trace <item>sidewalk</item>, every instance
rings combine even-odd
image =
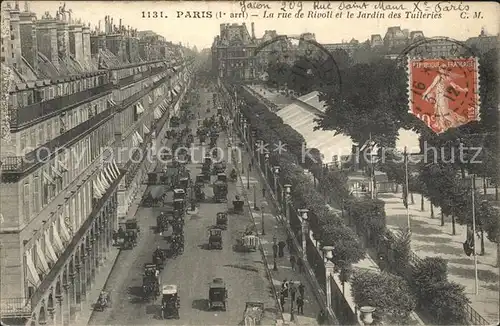
[[[418,258],[433,257],[440,257],[448,260],[448,270],[449,280],[465,286],[465,293],[471,301],[470,305],[477,313],[490,322],[498,321],[500,313],[499,308],[499,270],[496,266],[497,254],[496,244],[491,242],[485,237],[484,241],[485,255],[480,256],[480,238],[475,238],[478,244],[476,249],[478,253],[478,272],[479,288],[478,295],[475,294],[474,265],[474,258],[466,256],[463,249],[463,243],[466,238],[466,226],[455,224],[455,235],[452,234],[452,226],[451,217],[445,217],[445,224],[441,227],[441,211],[439,207],[433,206],[434,218],[431,218],[430,207],[430,202],[424,197],[424,211],[421,211],[421,194],[413,193],[414,202],[412,205],[410,196],[409,201],[410,227],[412,234],[411,249]],[[408,226],[406,210],[402,200],[402,186],[397,193],[391,192],[377,193],[377,198],[385,202],[386,219],[387,227],[395,233]],[[359,180],[360,176],[349,178]],[[364,177],[364,182],[368,183],[368,179]],[[478,191],[482,192],[482,188],[477,187]]]
[[[104,289],[108,280],[110,274],[119,256],[120,248],[112,246],[107,254],[104,258],[103,262],[96,272],[95,280],[91,289],[87,291],[87,299],[81,303],[81,310],[77,314],[77,318],[74,323],[76,325],[87,325],[93,313],[93,306],[97,300],[102,289]],[[129,209],[125,219],[133,218],[136,217],[142,198],[142,196],[148,185],[140,185],[136,195]],[[152,164],[148,172],[153,172],[155,168],[156,164]]]
[[[280,223],[278,219],[279,214],[276,212],[275,207],[262,196],[262,186],[259,174],[254,166],[249,174],[250,189],[247,189],[247,170],[241,178],[242,183],[238,183],[238,191],[246,194],[251,208],[251,214],[255,220],[263,248],[267,259],[268,267],[271,272],[273,283],[278,292],[284,279],[289,281],[300,282],[305,285],[304,302],[304,315],[297,315],[296,303],[293,304],[295,321],[290,323],[290,297],[286,299],[283,316],[285,321],[293,325],[318,325],[316,319],[320,310],[320,306],[316,301],[315,297],[304,274],[292,270],[290,262],[290,253],[286,247],[285,252],[285,256],[281,258],[277,258],[277,267],[278,271],[273,271],[273,238],[276,237],[278,242],[282,240],[286,242],[287,236],[286,229]],[[260,207],[263,203],[264,209],[264,228],[265,234],[262,236],[262,210],[253,210],[254,202],[254,185],[256,188],[256,194],[257,206]],[[242,154],[243,166],[248,167],[249,157],[248,153],[244,152]]]
[[[484,318],[491,322],[499,321],[499,268],[495,267],[497,258],[496,245],[484,237],[485,255],[480,256],[480,238],[476,238],[477,244],[476,248],[477,252],[479,290],[477,295],[475,294],[474,257],[464,255],[463,244],[466,238],[467,229],[464,225],[455,224],[456,235],[452,235],[452,228],[451,217],[445,218],[445,225],[441,226],[440,209],[435,207],[433,220],[430,214],[430,202],[424,198],[424,211],[421,211],[421,198],[420,194],[414,194],[415,203],[409,205],[410,219],[410,227],[412,234],[411,248],[419,258],[432,257],[442,257],[448,261],[448,270],[449,280],[465,286],[465,293],[471,301],[470,305]],[[406,210],[402,201],[402,193],[378,193],[378,198],[384,201],[387,218],[387,227],[396,232],[402,228],[407,227],[407,219]]]

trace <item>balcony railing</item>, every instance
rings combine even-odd
[[[157,74],[168,69],[164,66],[160,67],[158,67],[142,72],[122,78],[118,81],[117,86],[121,88],[122,87],[129,85],[129,84]]]
[[[82,91],[69,95],[55,98],[47,101],[35,103],[18,109],[11,112],[11,126],[14,128],[26,123],[48,115],[55,114],[65,111],[70,107],[78,104],[84,101],[88,101],[92,98],[111,90],[113,86],[111,82],[103,85]]]
[[[31,306],[36,307],[39,302],[50,288],[53,284],[55,280],[63,270],[64,266],[72,255],[73,255],[80,242],[94,221],[101,212],[102,209],[116,190],[123,176],[123,171],[120,171],[120,175],[117,177],[106,191],[103,197],[96,201],[92,209],[92,211],[82,225],[73,236],[73,238],[57,261],[43,280],[31,298]]]
[[[76,141],[78,136],[88,131],[89,131],[99,123],[103,121],[112,114],[113,109],[107,109],[75,127],[57,137],[33,151],[26,154],[24,157],[20,156],[15,156],[5,157],[1,159],[3,163],[1,166],[2,171],[17,172],[22,172],[39,163],[46,161],[51,154],[58,148],[66,148],[71,145],[71,143]]]
[[[31,306],[31,302],[24,298],[10,298],[6,299],[0,299],[0,316],[3,318],[23,318],[31,316],[32,311]]]

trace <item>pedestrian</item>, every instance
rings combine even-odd
[[[304,300],[302,296],[298,296],[296,302],[297,306],[298,314],[302,315],[304,314],[303,309],[304,304]]]
[[[273,249],[273,257],[277,257],[278,253],[278,247],[276,243],[274,243],[272,247]]]
[[[118,234],[116,230],[113,230],[112,238],[113,242],[113,245],[116,245],[117,243]]]
[[[290,290],[289,288],[290,293],[291,301],[295,301],[296,295],[297,290],[294,283],[292,282],[290,282]]]
[[[299,273],[302,273],[303,271],[303,262],[301,258],[299,257],[297,257],[297,265]]]
[[[281,291],[280,296],[280,303],[282,311],[284,310],[285,298],[283,291],[282,293]]]
[[[281,259],[284,255],[284,249],[286,245],[284,241],[279,241],[278,245],[279,251],[279,255],[278,255]]]
[[[252,166],[250,162],[248,164],[248,171],[251,172],[251,168]]]
[[[302,283],[301,281],[298,287],[299,293],[301,297],[304,297],[305,287]]]
[[[283,293],[284,297],[288,297],[288,287],[289,287],[287,279],[284,279],[284,280],[281,287],[281,292]]]
[[[292,270],[293,271],[295,271],[295,267],[296,259],[294,255],[290,255],[290,262]]]
[[[254,158],[252,155],[251,160],[251,165],[254,166]]]
[[[265,198],[266,194],[266,190],[264,186],[262,189],[262,197]]]
[[[286,242],[288,247],[288,250],[291,254],[292,253],[293,247],[293,239],[288,235]]]

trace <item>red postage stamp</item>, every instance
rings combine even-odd
[[[410,89],[409,100],[409,112],[419,118],[436,133],[442,133],[451,128],[455,128],[473,121],[479,120],[479,78],[477,58],[456,58],[452,59],[410,59],[408,65],[409,85]]]

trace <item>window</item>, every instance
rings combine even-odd
[[[41,146],[43,144],[44,138],[44,132],[43,125],[39,125],[35,127],[38,129],[38,133],[37,146]]]
[[[24,222],[27,223],[29,222],[31,216],[31,212],[32,208],[30,201],[31,194],[30,190],[30,186],[29,182],[24,183],[23,192],[23,210],[24,208],[23,214]]]
[[[31,212],[35,213],[35,214],[39,212],[40,208],[40,177],[37,175],[36,174],[33,178],[33,188],[34,186],[33,193],[33,200],[34,202],[33,209]]]

